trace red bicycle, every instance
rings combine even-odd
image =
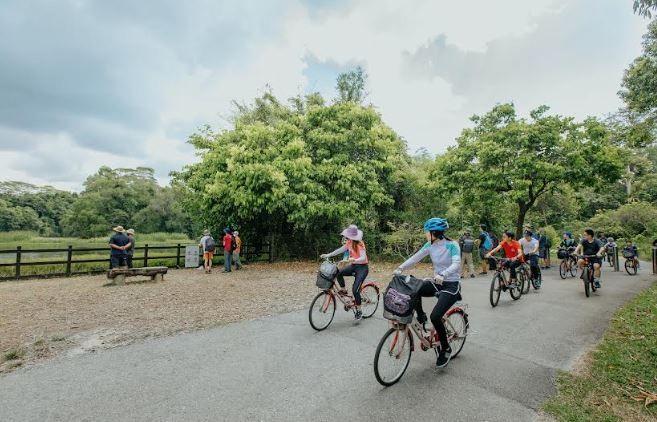
[[[331,323],[334,317],[336,310],[338,300],[343,308],[347,312],[351,310],[355,316],[356,308],[355,300],[352,295],[347,293],[341,293],[335,283],[335,276],[330,280],[325,280],[325,285],[318,281],[318,285],[322,290],[315,297],[311,303],[309,310],[309,322],[312,328],[318,331],[326,329]],[[360,289],[361,299],[361,309],[363,318],[369,318],[375,314],[379,304],[379,287],[373,282],[367,281],[362,284]],[[326,260],[331,264],[336,265],[332,261]]]

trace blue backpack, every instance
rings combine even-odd
[[[484,232],[485,240],[482,246],[483,246],[483,248],[487,250],[491,250],[493,248],[493,244],[491,236],[486,232]]]

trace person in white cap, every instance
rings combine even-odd
[[[341,288],[339,293],[346,294],[344,276],[354,276],[355,280],[352,289],[352,291],[356,307],[355,319],[359,320],[362,319],[361,303],[362,299],[360,293],[360,289],[369,272],[368,261],[365,244],[362,240],[363,236],[363,232],[355,225],[351,225],[343,230],[341,234],[346,240],[343,246],[330,253],[319,256],[323,259],[342,254],[348,255],[349,265],[338,272],[337,276],[337,280]]]
[[[127,253],[126,260],[128,268],[133,268],[133,259],[136,239],[135,241],[135,230],[131,228],[126,231],[126,233],[130,242],[126,250]]]

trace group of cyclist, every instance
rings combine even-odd
[[[399,275],[416,264],[429,255],[433,265],[433,279],[424,282],[419,292],[422,297],[437,297],[437,302],[430,314],[430,319],[439,336],[441,347],[437,357],[436,365],[441,368],[446,366],[449,362],[452,352],[448,343],[446,329],[442,320],[443,316],[457,301],[461,300],[461,253],[458,242],[447,237],[445,233],[449,228],[448,220],[436,217],[426,220],[423,227],[427,241],[418,251],[399,266],[392,274]],[[342,254],[348,265],[340,270],[336,276],[340,287],[340,293],[346,295],[344,276],[354,276],[355,280],[352,291],[356,306],[355,319],[362,319],[360,287],[369,273],[367,253],[362,231],[355,225],[351,225],[342,231],[343,245],[332,252],[319,256],[325,259]],[[533,277],[538,277],[539,242],[531,230],[525,230],[524,235],[519,241],[515,239],[515,232],[504,231],[502,241],[496,246],[482,254],[482,258],[490,258],[499,251],[503,249],[510,274],[509,287],[517,287],[517,269],[524,261],[529,262]],[[600,288],[600,268],[607,245],[613,244],[614,239],[608,238],[604,243],[596,238],[593,229],[585,229],[580,243],[574,240],[571,233],[565,233],[560,246],[570,248],[575,255],[592,257],[596,287]],[[424,312],[420,300],[416,308],[418,321],[424,324],[427,320],[427,316]],[[578,267],[583,268],[585,264],[584,259],[578,259]],[[634,247],[637,257],[639,252]]]

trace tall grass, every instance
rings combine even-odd
[[[107,236],[87,239],[60,237],[41,237],[36,232],[22,231],[15,231],[11,232],[0,232],[0,250],[16,249],[17,245],[25,249],[50,248],[65,248],[70,245],[77,247],[106,247],[109,241],[110,233]],[[158,233],[142,234],[136,233],[136,239],[138,246],[142,246],[147,243],[152,245],[159,244],[164,244],[168,245],[180,243],[183,244],[195,244],[197,240],[189,238],[187,235],[179,233]]]

